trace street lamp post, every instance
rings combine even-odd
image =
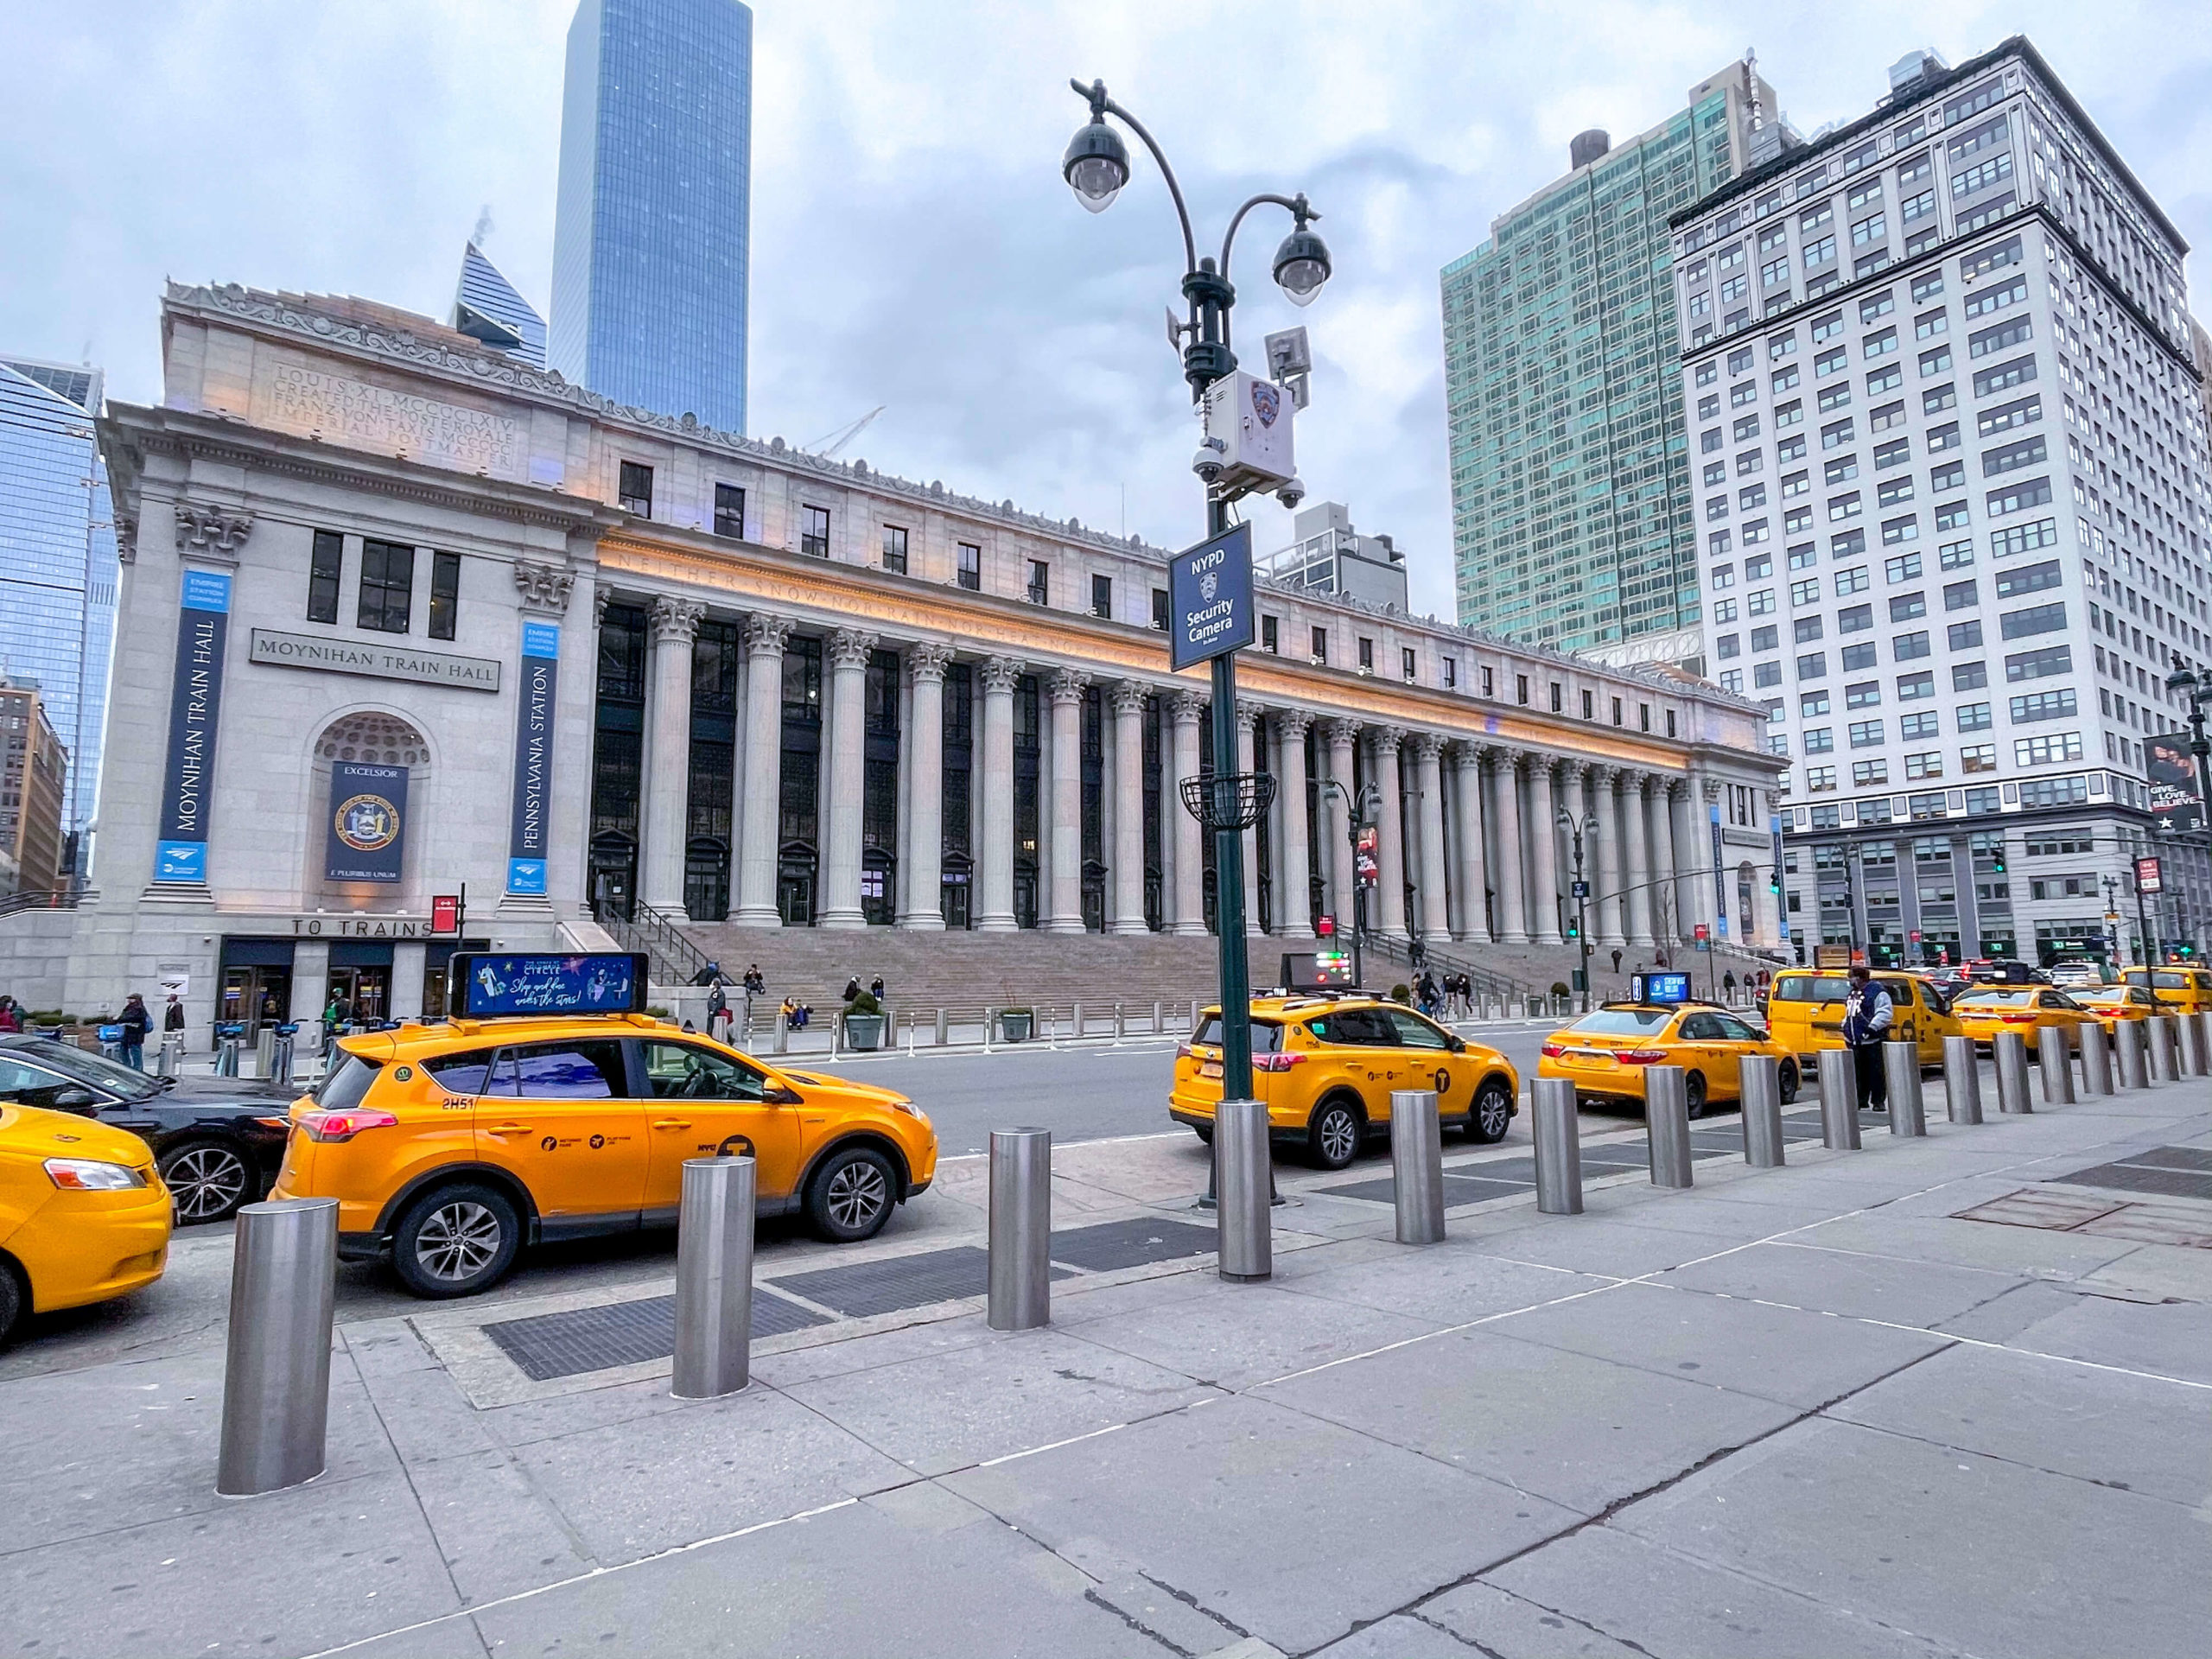
[[[1344,804],[1352,874],[1351,901],[1354,988],[1363,983],[1362,943],[1364,927],[1364,886],[1360,878],[1358,868],[1358,845],[1362,831],[1374,826],[1381,809],[1378,786],[1370,783],[1355,799],[1344,783],[1333,779],[1321,779],[1319,786],[1325,795],[1333,792]]]
[[[1580,965],[1577,971],[1575,989],[1586,996],[1591,992],[1588,965],[1591,951],[1586,919],[1588,884],[1585,873],[1585,834],[1594,842],[1599,827],[1594,813],[1578,824],[1568,811],[1562,810],[1557,813],[1556,823],[1570,838],[1573,873],[1572,895],[1574,904]]]
[[[1234,238],[1244,216],[1259,205],[1277,205],[1292,213],[1295,226],[1275,251],[1272,276],[1294,305],[1308,305],[1332,274],[1329,250],[1308,225],[1319,217],[1302,195],[1256,194],[1239,207],[1230,220],[1218,259],[1198,255],[1197,240],[1179,185],[1160,146],[1140,121],[1109,97],[1102,79],[1088,86],[1071,79],[1071,87],[1090,105],[1090,118],[1071,142],[1063,157],[1063,175],[1088,212],[1103,212],[1131,177],[1128,150],[1109,115],[1137,135],[1159,166],[1178,214],[1186,265],[1179,285],[1185,302],[1186,321],[1170,324],[1195,404],[1212,385],[1236,372],[1230,323],[1236,295],[1229,278]],[[1253,1098],[1241,827],[1223,827],[1210,816],[1216,837],[1217,906],[1224,1100]],[[1215,655],[1211,663],[1211,730],[1215,785],[1218,791],[1237,778],[1234,654]],[[1209,538],[1228,531],[1230,505],[1245,493],[1196,467],[1206,486]]]

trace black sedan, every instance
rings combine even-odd
[[[0,1100],[80,1115],[138,1134],[152,1146],[162,1176],[175,1195],[179,1224],[219,1221],[265,1193],[280,1166],[288,1134],[288,1113],[295,1094],[251,1079],[156,1077],[61,1041],[31,1035],[0,1034]]]

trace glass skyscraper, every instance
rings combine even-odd
[[[1459,620],[1519,640],[1618,657],[1687,661],[1699,651],[1698,569],[1677,358],[1669,217],[1743,172],[1758,149],[1779,149],[1786,132],[1772,93],[1748,58],[1694,86],[1681,112],[1614,148],[1599,131],[1575,139],[1570,174],[1493,221],[1491,238],[1441,272]]]
[[[0,669],[16,682],[33,681],[69,758],[62,828],[74,851],[75,876],[80,882],[88,874],[83,832],[94,817],[119,568],[106,474],[96,447],[93,425],[101,406],[102,372],[87,365],[56,365],[25,359],[0,359]]]
[[[739,0],[582,0],[569,33],[556,232],[550,365],[566,377],[620,403],[664,414],[691,414],[709,428],[741,434],[746,428],[752,14]]]
[[[472,240],[466,247],[452,319],[453,327],[536,368],[546,368],[546,327],[543,320]]]

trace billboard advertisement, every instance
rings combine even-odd
[[[556,954],[459,953],[452,958],[449,972],[453,1014],[458,1017],[485,1018],[509,1015],[595,1014],[644,1012],[647,993],[648,959],[644,954],[621,953]]]
[[[2185,734],[2171,734],[2144,739],[2152,811],[2161,832],[2195,833],[2205,823],[2204,783],[2196,758],[2189,751]]]

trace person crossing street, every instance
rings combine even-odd
[[[1894,1021],[1894,1005],[1887,991],[1872,981],[1868,969],[1862,965],[1849,969],[1849,988],[1842,1030],[1843,1041],[1853,1059],[1857,1107],[1878,1112],[1886,1110],[1886,1084],[1883,1046]]]

